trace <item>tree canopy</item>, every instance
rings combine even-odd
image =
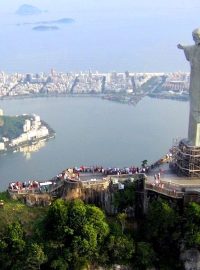
[[[21,116],[0,116],[0,138],[5,137],[10,138],[8,139],[13,139],[17,137],[23,133],[23,127],[25,120],[26,118],[27,120],[27,116],[23,115]]]
[[[144,270],[150,267],[167,270],[173,269],[178,270],[184,269],[180,259],[180,251],[184,244],[186,248],[190,247],[200,248],[200,205],[196,203],[189,203],[182,212],[173,204],[163,199],[159,199],[150,201],[147,215],[140,220],[130,219],[125,212],[120,212],[116,215],[112,217],[107,217],[102,210],[95,206],[83,203],[81,200],[67,201],[60,199],[56,199],[46,211],[42,211],[39,219],[32,228],[32,231],[28,230],[25,220],[19,221],[18,215],[1,228],[0,235],[0,269],[7,270],[22,269],[44,269],[77,270],[86,269],[90,264],[95,270],[99,266],[104,266],[112,269],[113,264],[118,264],[131,267],[129,269]],[[132,206],[132,200],[125,206],[127,207]],[[124,208],[124,198],[122,202]]]

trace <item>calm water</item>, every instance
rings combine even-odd
[[[140,165],[142,160],[146,159],[151,162],[156,160],[166,153],[172,144],[173,138],[180,137],[186,137],[188,120],[188,103],[168,100],[160,100],[145,98],[136,107],[106,101],[96,98],[42,98],[19,100],[8,100],[0,101],[0,106],[6,114],[12,115],[26,113],[35,113],[40,115],[42,119],[48,122],[56,132],[56,138],[48,142],[40,151],[32,153],[29,160],[21,153],[11,153],[0,156],[0,189],[3,191],[11,180],[46,179],[55,175],[62,170],[70,166],[89,165],[117,166],[121,167],[133,165]]]

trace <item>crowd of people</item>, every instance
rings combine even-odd
[[[41,184],[37,181],[33,181],[29,180],[28,182],[24,181],[25,182],[16,181],[18,182],[13,182],[9,183],[9,189],[12,190],[21,190],[25,189],[23,190],[28,189],[39,189],[40,185]]]
[[[74,174],[80,176],[80,174],[88,173],[92,173],[94,174],[99,173],[105,175],[105,176],[110,175],[116,175],[129,174],[142,173],[146,173],[149,171],[149,167],[143,167],[141,168],[132,166],[130,167],[121,168],[113,167],[115,168],[108,167],[110,168],[105,168],[101,166],[89,166],[91,167],[85,166],[81,166],[79,167],[75,167],[71,169],[71,168],[65,170],[60,174],[56,177],[66,179],[66,177],[70,174]]]
[[[102,174],[102,176],[115,175],[135,174],[140,173],[148,173],[149,169],[149,167],[148,166],[144,167],[141,168],[132,166],[130,167],[121,168],[113,167],[105,168],[102,166],[81,166],[79,167],[69,168],[63,171],[57,175],[57,176],[50,180],[49,184],[54,184],[58,181],[66,180],[67,179],[71,179],[80,180],[80,175],[88,173],[93,174]],[[40,181],[36,181],[30,180],[28,182],[24,181],[25,182],[19,181],[9,183],[9,190],[14,191],[36,190],[40,191],[43,186],[44,182]]]
[[[152,165],[150,166],[144,165],[146,166],[137,167],[133,166],[121,168],[115,167],[111,167],[105,168],[102,166],[83,166],[71,168],[66,169],[50,180],[52,184],[56,184],[57,181],[68,180],[77,180],[75,181],[81,180],[81,175],[86,175],[87,173],[92,174],[102,174],[103,178],[104,176],[113,175],[123,175],[128,174],[132,175],[133,174],[144,173],[148,174],[157,164],[155,164],[152,169]],[[11,182],[9,185],[9,190],[36,190],[40,191],[41,190],[43,185],[41,181],[33,181],[29,180],[28,182],[21,182],[19,181],[15,182]],[[154,175],[155,183],[157,183],[156,181],[160,180],[160,171],[158,174]]]

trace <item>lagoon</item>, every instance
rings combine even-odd
[[[29,155],[22,153],[9,153],[0,156],[0,190],[5,190],[10,181],[26,181],[31,179],[40,180],[46,180],[54,176],[65,168],[73,166],[90,165],[101,165],[107,167],[122,167],[134,165],[140,166],[142,160],[147,159],[150,163],[155,161],[165,154],[172,145],[174,139],[187,137],[187,132],[189,109],[189,103],[169,100],[159,100],[146,97],[135,106],[126,105],[112,102],[93,97],[47,97],[43,98],[36,98],[4,100],[0,100],[0,108],[4,109],[4,114],[13,115],[27,113],[36,113],[56,131],[56,138],[49,141],[40,150]]]

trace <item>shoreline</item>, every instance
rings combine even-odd
[[[99,98],[110,101],[114,101],[118,103],[130,105],[130,101],[123,101],[123,102],[117,99],[119,98],[117,94],[116,95],[103,93],[97,94],[92,94],[88,93],[84,94],[75,94],[65,93],[57,94],[59,93],[55,93],[53,94],[38,94],[28,95],[8,96],[2,96],[0,97],[0,101],[16,100],[38,98],[49,98],[56,97],[61,98],[59,97],[68,98]],[[163,99],[174,100],[183,102],[187,102],[189,99],[189,97],[181,96],[166,96],[158,95],[148,94],[142,97],[147,97],[155,99]],[[124,95],[130,98],[131,98],[131,96],[127,95]],[[110,99],[109,96],[112,96]]]
[[[23,147],[29,146],[33,146],[38,143],[43,141],[47,141],[53,138],[55,138],[56,132],[43,120],[41,120],[41,124],[48,129],[49,133],[48,135],[38,138],[25,141],[14,146],[10,146],[9,143],[4,150],[0,150],[0,155],[7,154],[7,153],[11,153],[20,152],[20,149]]]
[[[32,146],[40,142],[47,141],[51,139],[55,138],[55,135],[48,135],[50,136],[46,136],[42,137],[39,139],[32,140],[21,143],[16,146],[7,148],[7,150],[2,150],[0,151],[0,155],[7,154],[7,153],[11,153],[20,152],[21,147]]]
[[[2,96],[1,95],[0,100],[13,100],[22,99],[43,98],[60,97],[91,97],[98,97],[100,98],[106,95],[104,94],[73,94],[65,93],[67,94],[62,93],[60,94],[56,93],[54,94],[42,94],[26,95],[10,96]]]

